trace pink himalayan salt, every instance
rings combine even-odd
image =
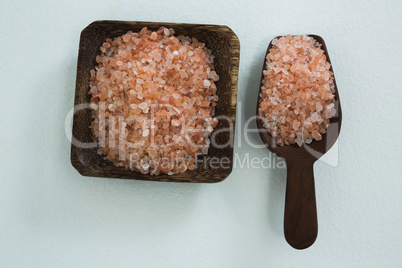
[[[318,131],[316,130],[315,129],[312,133],[312,137],[316,140],[321,140],[322,138],[322,137]]]
[[[152,34],[150,36],[150,40],[155,41],[157,37],[157,33],[156,32],[152,32]]]
[[[146,28],[137,33],[130,32],[113,40],[108,38],[101,48],[101,54],[96,57],[97,65],[95,69],[90,71],[90,83],[91,105],[93,112],[92,130],[95,138],[101,146],[98,152],[117,165],[146,174],[157,175],[163,173],[171,175],[195,169],[195,154],[207,153],[210,142],[208,137],[219,122],[214,116],[214,108],[218,99],[214,82],[220,79],[214,70],[213,58],[204,44],[193,38],[181,36],[177,37],[173,36],[175,30],[162,27],[153,33]]]
[[[325,55],[319,44],[313,38],[305,36],[288,36],[273,41],[273,45],[266,58],[266,69],[263,73],[264,75],[259,106],[259,114],[270,134],[275,137],[278,145],[282,146],[296,143],[300,146],[305,142],[310,143],[312,139],[321,140],[329,124],[331,118],[336,112],[334,105],[334,86],[333,75]]]
[[[150,131],[148,130],[150,129],[147,129],[143,131],[142,136],[144,137],[148,136]]]
[[[211,84],[211,82],[209,80],[205,79],[204,82],[203,81],[205,87],[209,87]]]
[[[143,109],[147,108],[148,104],[145,102],[143,102],[137,106],[141,109]]]

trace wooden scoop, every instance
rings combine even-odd
[[[309,144],[304,144],[300,147],[296,144],[280,146],[276,144],[275,140],[263,126],[263,122],[259,117],[259,111],[258,113],[260,94],[259,95],[257,105],[257,126],[262,140],[269,150],[279,156],[285,159],[287,166],[287,175],[286,194],[284,218],[284,232],[287,242],[293,247],[297,249],[304,249],[312,245],[316,239],[318,231],[317,213],[316,204],[313,166],[316,160],[326,153],[332,147],[339,135],[341,127],[342,113],[337,85],[334,76],[335,94],[335,106],[336,112],[335,116],[330,119],[330,125],[320,141],[315,140]],[[331,63],[324,40],[320,36],[314,35],[309,35],[322,45],[321,47],[325,53],[328,62]],[[273,45],[271,40],[267,50],[262,70],[266,69],[266,57]],[[263,76],[263,72],[261,76],[260,91],[261,91]],[[332,64],[329,70],[333,73]],[[275,37],[280,38],[281,36]]]

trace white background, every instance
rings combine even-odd
[[[402,265],[402,241],[401,122],[402,2],[396,1],[222,1],[211,0],[191,2],[186,0],[156,1],[27,1],[1,0],[0,5],[0,98],[0,267],[258,267],[397,267]],[[274,36],[285,34],[319,34],[326,41],[333,65],[343,106],[343,126],[339,142],[339,160],[336,167],[320,162],[315,165],[319,228],[318,239],[312,247],[303,251],[294,250],[286,242],[283,235],[283,216],[286,169],[237,167],[223,183],[214,184],[159,183],[82,177],[69,163],[70,145],[64,133],[64,122],[67,112],[72,108],[80,31],[93,21],[100,19],[203,23],[228,25],[238,36],[241,43],[240,72],[238,92],[238,123],[254,114],[262,62],[267,45]],[[267,149],[252,149],[245,141],[238,124],[235,152],[242,158],[248,153],[250,158],[271,156]],[[261,145],[259,138],[254,134],[250,141]]]

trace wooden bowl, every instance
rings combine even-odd
[[[73,136],[71,148],[71,163],[81,175],[86,176],[156,181],[210,183],[219,182],[225,179],[232,172],[233,158],[234,133],[236,114],[237,84],[238,77],[240,44],[236,35],[228,26],[172,23],[146,22],[116,21],[95,21],[89,25],[81,32],[77,72],[74,107],[73,128],[72,132]],[[156,30],[162,26],[175,29],[175,36],[184,35],[196,38],[205,43],[215,57],[214,64],[216,73],[220,76],[220,80],[216,83],[219,99],[215,111],[215,116],[225,116],[231,120],[220,120],[214,131],[218,145],[229,144],[223,148],[215,148],[212,143],[207,156],[197,159],[198,164],[195,170],[186,172],[172,176],[164,175],[153,176],[125,169],[124,167],[117,167],[96,152],[98,148],[93,146],[92,132],[89,127],[92,121],[91,112],[87,105],[90,101],[89,89],[90,71],[96,64],[95,58],[100,52],[99,48],[106,39],[123,35],[129,31],[139,32],[144,26],[151,30]],[[211,164],[210,162],[222,160],[223,164]]]
[[[336,112],[335,116],[330,119],[330,125],[327,129],[327,133],[322,136],[322,140],[318,141],[314,141],[310,144],[303,144],[302,148],[296,144],[280,146],[276,145],[275,140],[263,126],[263,122],[259,117],[259,102],[263,78],[263,72],[261,78],[259,95],[257,103],[257,126],[262,140],[269,150],[279,156],[285,159],[287,166],[287,180],[285,205],[284,228],[285,237],[288,243],[293,247],[297,249],[303,249],[308,247],[314,243],[318,233],[318,226],[315,193],[313,167],[314,163],[331,148],[338,138],[341,129],[342,113],[338,90],[334,75],[335,97],[335,106]],[[320,36],[314,35],[308,35],[315,39],[321,46],[327,58],[327,61],[331,64],[330,71],[333,72],[332,66],[324,40]],[[264,60],[262,71],[266,69],[266,57],[273,45],[271,41],[268,47]],[[277,38],[283,37],[279,35]]]

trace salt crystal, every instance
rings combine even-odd
[[[147,108],[148,104],[145,102],[143,102],[137,106],[141,109],[143,109]]]
[[[310,117],[312,122],[317,122],[318,121],[320,117],[318,113],[317,112],[313,112],[315,113],[312,113],[311,117]]]
[[[300,122],[296,120],[294,120],[293,123],[293,129],[297,130],[299,128],[300,124]]]
[[[123,40],[124,42],[128,42],[130,40],[130,36],[131,35],[127,34],[123,36]]]
[[[170,32],[168,28],[164,28],[164,33],[167,37],[168,36],[170,35]]]
[[[269,99],[273,105],[277,105],[278,103],[275,99],[274,97],[269,97]]]
[[[319,102],[317,102],[316,105],[316,110],[319,112],[323,110],[322,104]]]
[[[312,137],[317,140],[321,140],[322,138],[321,134],[316,130],[315,129],[312,133]]]
[[[142,132],[142,136],[144,137],[148,136],[150,131],[148,130],[150,129],[146,129]]]
[[[208,80],[204,80],[204,86],[209,87],[211,84],[212,83]]]
[[[151,166],[147,163],[145,164],[141,167],[145,170],[146,170]]]
[[[172,125],[175,126],[179,126],[180,125],[180,121],[176,120],[173,119],[171,122]]]
[[[150,36],[150,40],[151,40],[155,41],[157,37],[157,33],[156,32],[152,32],[152,34]]]
[[[219,80],[219,76],[217,75],[215,71],[211,71],[210,74],[210,78],[215,81],[218,81]]]
[[[325,81],[328,81],[330,77],[330,75],[328,71],[326,73],[325,71],[324,77],[323,77]]]

